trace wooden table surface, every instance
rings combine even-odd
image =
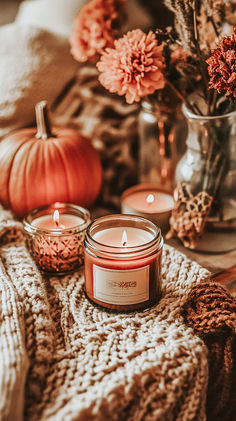
[[[220,284],[226,287],[236,299],[236,266],[233,267],[212,276],[212,278],[218,282],[220,282]]]
[[[190,259],[198,262],[202,266],[208,269],[211,273],[213,279],[219,282],[230,291],[232,295],[236,296],[236,233],[235,235],[235,248],[229,252],[219,253],[213,253],[201,252],[187,249],[182,245],[178,239],[173,239],[166,241],[169,244],[176,248],[183,253],[187,255]]]

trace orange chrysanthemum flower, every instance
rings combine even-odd
[[[102,52],[107,47],[112,47],[114,43],[114,39],[117,34],[117,30],[115,27],[120,18],[120,13],[118,13],[122,5],[121,0],[119,2],[114,0],[92,0],[83,6],[75,19],[72,34],[70,38],[71,52],[75,59],[80,62],[85,62],[88,60],[92,62],[96,61]]]
[[[231,99],[236,97],[236,31],[230,36],[224,37],[212,54],[206,61],[208,65],[208,71],[210,78],[209,87],[217,90],[220,94],[224,94]]]
[[[102,54],[100,60],[97,64],[97,68],[101,73],[99,77],[100,83],[111,92],[120,95],[125,95],[127,103],[132,103],[141,99],[141,97],[151,94],[164,87],[165,83],[163,72],[165,65],[164,58],[162,54],[163,47],[157,44],[156,36],[151,30],[147,35],[141,29],[136,29],[129,32],[124,36],[114,42],[114,48],[108,48]]]

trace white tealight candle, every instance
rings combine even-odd
[[[64,229],[69,229],[83,224],[85,220],[78,216],[69,214],[60,214],[58,210],[55,210],[54,214],[52,215],[49,214],[47,215],[40,216],[36,218],[32,221],[32,225],[40,229],[44,229],[52,231],[60,231]]]
[[[161,228],[163,232],[167,231],[169,227],[169,220],[172,210],[174,206],[174,200],[172,196],[169,192],[162,188],[153,184],[141,184],[130,188],[125,191],[122,196],[121,209],[123,214],[131,214],[145,217],[155,223]]]
[[[93,238],[98,242],[108,246],[115,247],[134,247],[142,245],[152,241],[153,237],[151,233],[141,229],[134,227],[113,227],[95,233]]]

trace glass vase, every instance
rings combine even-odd
[[[202,240],[198,242],[198,248],[207,251],[226,251],[236,247],[236,168],[236,111],[221,115],[215,116],[203,116],[192,114],[184,105],[182,109],[188,125],[188,133],[186,141],[186,151],[176,166],[175,177],[175,183],[183,182],[187,184],[191,193],[195,195],[201,191],[205,191],[213,197],[213,201]],[[211,239],[210,244],[207,240],[205,233],[206,231]],[[217,237],[212,233],[218,233]]]
[[[186,125],[183,116],[179,111],[178,107],[173,110],[165,104],[159,104],[151,97],[142,99],[138,122],[139,136],[139,183],[154,183],[171,190],[173,189],[176,164],[185,151],[185,145],[183,133],[187,134]]]

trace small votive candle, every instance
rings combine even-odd
[[[127,189],[123,193],[121,199],[121,212],[124,214],[132,214],[144,217],[150,220],[156,224],[161,228],[162,232],[166,232],[169,227],[169,219],[171,215],[171,212],[174,206],[174,199],[169,191],[157,185],[153,184],[140,184]]]
[[[161,293],[161,258],[163,242],[160,230],[157,226],[147,219],[130,215],[110,215],[98,218],[90,224],[86,232],[84,243],[85,252],[84,255],[85,285],[85,291],[87,296],[92,302],[105,308],[117,311],[130,311],[143,310],[154,305],[159,301]]]
[[[90,222],[90,214],[88,210],[76,205],[58,202],[53,204],[34,209],[24,218],[23,223],[24,229],[27,234],[29,248],[37,264],[42,271],[59,274],[63,274],[74,270],[83,264],[84,257],[83,248],[83,242],[86,229]]]

